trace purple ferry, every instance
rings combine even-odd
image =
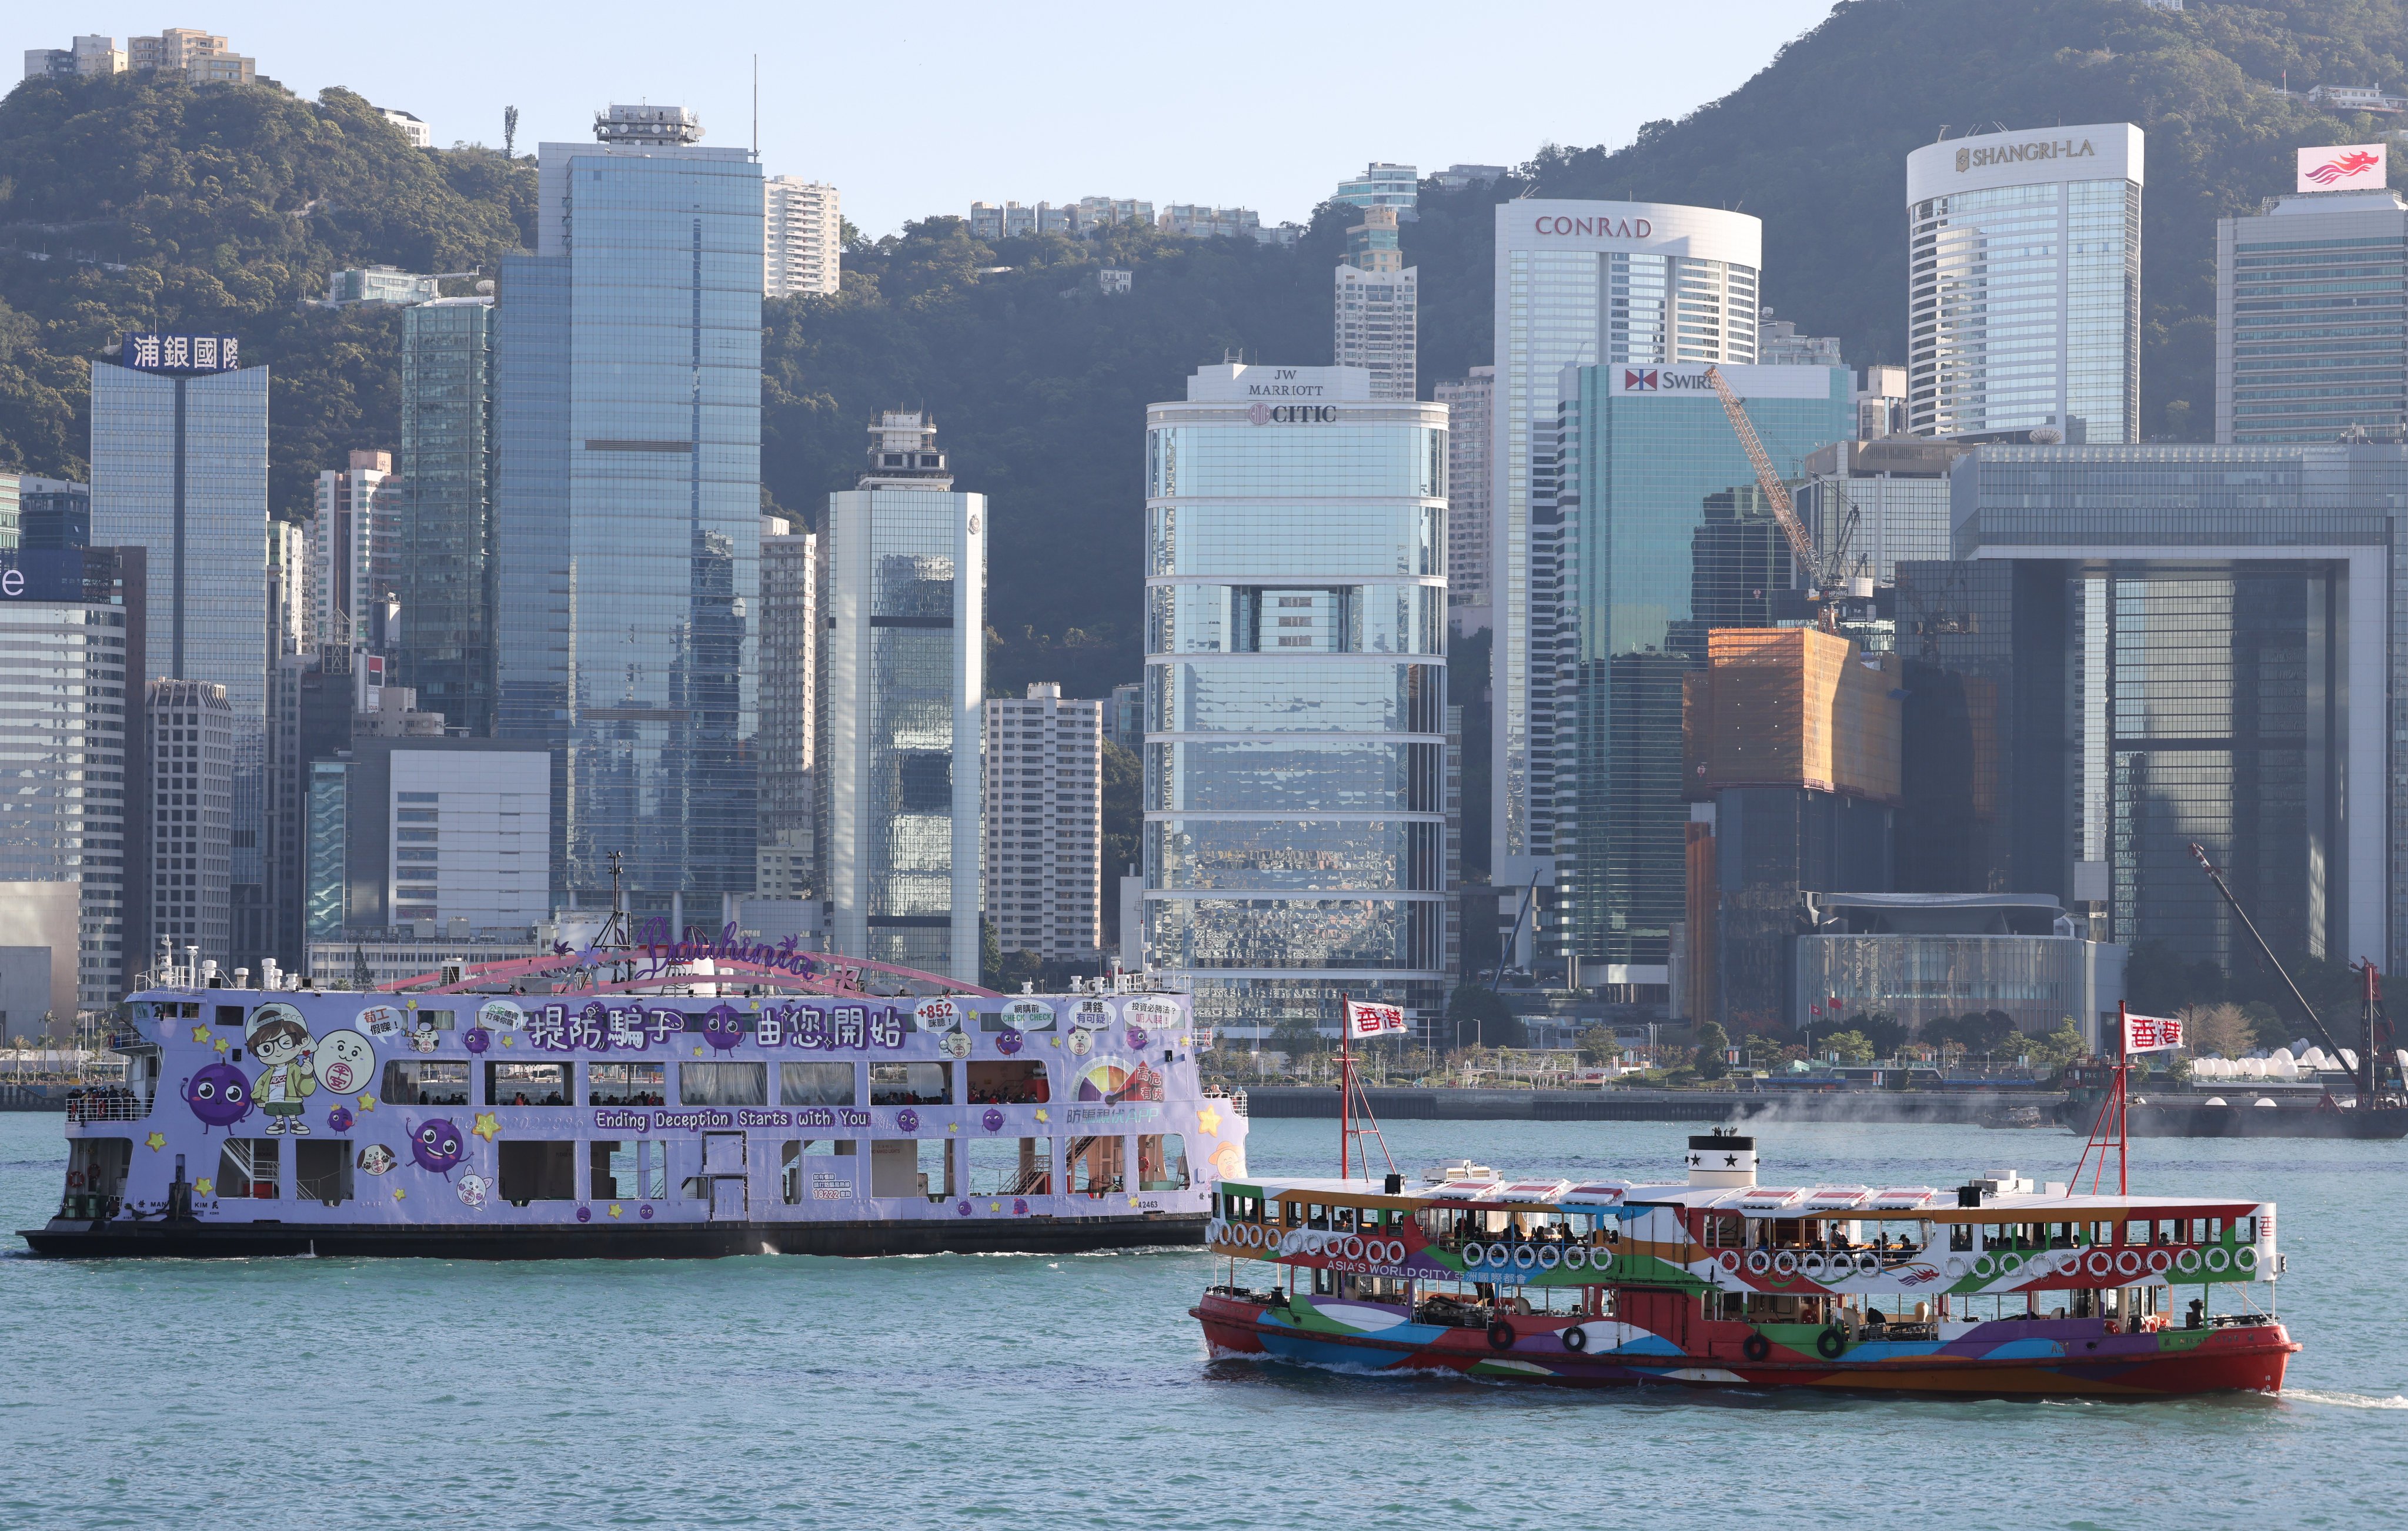
[[[1184,994],[1102,992],[1053,995],[867,991],[870,985],[930,991],[947,980],[847,959],[763,960],[638,949],[448,971],[375,993],[184,986],[139,991],[110,1044],[129,1061],[124,1085],[78,1093],[67,1110],[68,1167],[59,1214],[22,1236],[37,1255],[94,1257],[316,1254],[518,1258],[1053,1252],[1199,1243],[1217,1180],[1245,1174],[1242,1109],[1199,1083],[1200,1034]]]

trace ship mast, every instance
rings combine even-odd
[[[1355,1028],[1354,1007],[1350,996],[1342,994],[1340,1058],[1340,1180],[1351,1178],[1351,1166],[1360,1138],[1369,1137],[1377,1139],[1391,1174],[1397,1172],[1394,1161],[1354,1068],[1355,1060],[1351,1046]],[[1369,1177],[1368,1148],[1361,1148],[1361,1158],[1366,1179]],[[1354,1125],[1358,1107],[1362,1119],[1370,1124],[1366,1128]]]
[[[2344,1051],[2280,962],[2230,888],[2222,871],[2212,862],[2200,845],[2192,842],[2189,851],[2219,892],[2262,957],[2304,1015],[2327,1052],[2338,1060]],[[2360,1054],[2360,1067],[2352,1074],[2359,1109],[2370,1109],[2375,1104],[2372,1061],[2375,998],[2371,973],[2365,1016],[2367,1034]]]

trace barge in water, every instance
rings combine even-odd
[[[130,1061],[125,1085],[80,1093],[67,1110],[68,1170],[58,1215],[22,1235],[36,1254],[52,1256],[399,1255],[492,1258],[1063,1252],[1198,1242],[1216,1180],[1244,1173],[1244,1116],[1201,1086],[1197,1058],[1206,1045],[1183,994],[1097,992],[1054,995],[865,992],[881,976],[924,992],[946,980],[847,959],[642,965],[626,952],[587,953],[538,973],[546,993],[522,993],[538,962],[442,975],[407,994],[179,986],[139,991],[112,1045]]]

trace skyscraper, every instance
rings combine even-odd
[[[1445,923],[1445,407],[1372,398],[1359,369],[1227,365],[1200,368],[1182,399],[1148,407],[1148,653],[1143,916],[1145,966],[1193,984],[1199,1023],[1257,1035],[1284,1021],[1334,1030],[1342,996],[1398,1003],[1428,1015],[1442,1002]]]
[[[765,179],[764,293],[767,298],[835,293],[840,285],[841,222],[838,192],[834,186],[788,176]]]
[[[347,468],[320,471],[317,481],[314,514],[309,527],[314,629],[324,642],[341,644],[359,651],[382,650],[380,601],[394,591],[402,565],[396,550],[402,521],[401,483],[393,475],[392,453],[383,451],[353,449]]]
[[[819,537],[789,531],[782,518],[767,518],[761,543],[760,814],[755,894],[762,898],[798,899],[817,894],[815,730],[817,664],[822,620]]]
[[[870,429],[869,467],[853,491],[832,494],[823,533],[824,626],[817,690],[820,893],[829,903],[833,950],[976,981],[980,964],[980,706],[984,691],[985,496],[955,492],[931,422],[917,412],[888,411]]]
[[[195,946],[202,959],[256,966],[256,954],[230,957],[236,723],[223,684],[161,679],[150,682],[145,714],[148,771],[151,792],[147,923],[153,941],[171,942],[180,959],[185,946]]]
[[[1912,430],[1918,435],[2027,439],[2031,430],[2053,431],[2066,443],[2123,443],[2139,439],[2139,332],[2143,135],[2129,122],[1984,134],[1928,145],[1909,154],[1906,178],[1910,224],[1909,403]]]
[[[983,704],[984,760],[984,906],[1004,952],[1025,952],[1054,962],[1092,960],[1102,940],[1098,860],[1100,850],[1101,702],[1062,699],[1058,683],[1030,683],[1025,699],[987,698]]]
[[[1370,376],[1372,398],[1411,400],[1416,396],[1417,327],[1417,270],[1404,266],[1397,231],[1397,209],[1389,205],[1366,207],[1363,224],[1350,232],[1348,261],[1336,268],[1333,313],[1335,364],[1364,368]]]
[[[451,726],[479,737],[492,736],[495,721],[495,528],[493,507],[494,300],[488,297],[454,297],[416,304],[403,315],[401,485],[396,589],[401,604],[401,628],[395,653],[402,683],[417,690],[425,708],[444,713]]]
[[[1532,457],[1551,451],[1562,370],[1575,364],[1750,364],[1756,358],[1761,222],[1739,213],[1670,205],[1524,199],[1496,207],[1495,351],[1497,373],[1490,461],[1494,621],[1491,851],[1496,881],[1526,884],[1547,870],[1529,840],[1532,687],[1551,691],[1553,673],[1532,665]]]
[[[92,497],[94,543],[103,546],[138,546],[146,551],[146,640],[149,672],[204,687],[222,686],[231,784],[224,803],[228,895],[246,911],[245,934],[265,935],[268,902],[265,780],[269,618],[264,564],[267,535],[268,367],[240,367],[238,337],[212,335],[136,333],[124,336],[117,364],[95,363],[92,369]],[[212,956],[254,967],[261,952],[230,952],[222,899]]]
[[[1790,555],[1749,461],[1701,365],[1642,367],[1618,365],[1578,368],[1576,409],[1568,418],[1564,481],[1567,587],[1559,620],[1572,624],[1573,715],[1570,734],[1559,720],[1555,854],[1571,857],[1570,954],[1605,966],[1607,983],[1663,984],[1671,923],[1684,918],[1685,868],[1681,719],[1684,673],[1706,664],[1708,634],[1719,627],[1764,627],[1804,620],[1803,602],[1791,597]],[[1852,436],[1854,376],[1842,366],[1723,366],[1780,475],[1797,479],[1814,449]]]
[[[1417,215],[1418,176],[1414,165],[1384,162],[1371,162],[1361,175],[1341,180],[1332,201],[1363,208],[1388,207],[1410,220]]]
[[[621,851],[639,905],[656,909],[680,893],[750,893],[755,871],[754,610],[757,604],[763,194],[759,168],[746,150],[700,148],[701,124],[676,107],[614,106],[595,121],[596,144],[544,143],[538,154],[538,254],[505,258],[498,285],[496,355],[499,735],[541,742],[555,753],[553,887],[591,906],[609,897],[610,851]]]
[[[2356,428],[2395,433],[2408,423],[2408,301],[2396,276],[2408,253],[2408,203],[2389,189],[2290,194],[2271,199],[2261,214],[2218,220],[2215,441],[2225,444],[2329,442]]]
[[[72,1021],[74,1007],[102,1008],[122,998],[128,969],[142,966],[147,883],[144,847],[148,818],[143,708],[145,553],[139,549],[0,551],[0,769],[9,787],[0,797],[0,901],[24,900],[27,884],[71,886],[77,918],[57,933],[50,957],[54,992],[76,996],[59,1019]],[[29,1026],[11,1019],[11,1035],[32,1032]]]
[[[1436,383],[1433,397],[1449,408],[1448,588],[1451,623],[1457,632],[1469,634],[1487,629],[1492,623],[1490,570],[1493,423],[1496,367],[1475,366],[1465,379]]]

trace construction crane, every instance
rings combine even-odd
[[[1809,582],[1808,598],[1819,604],[1819,623],[1827,632],[1837,629],[1838,602],[1847,588],[1846,557],[1861,518],[1853,501],[1835,481],[1829,486],[1845,510],[1830,553],[1824,554],[1799,519],[1786,484],[1779,477],[1739,397],[1716,366],[1709,365],[1706,374],[1756,474],[1760,490],[1773,508],[1775,518],[1790,547],[1795,565]]]
[[[2344,1063],[2344,1050],[2291,978],[2240,902],[2221,869],[2212,861],[2200,843],[2190,843],[2189,851],[2223,898],[2260,954],[2307,1020],[2328,1055]],[[2371,1108],[2376,1105],[2377,1076],[2374,1059],[2376,1011],[2380,1002],[2369,963],[2361,1050],[2356,1050],[2357,1066],[2352,1072],[2359,1107]]]

